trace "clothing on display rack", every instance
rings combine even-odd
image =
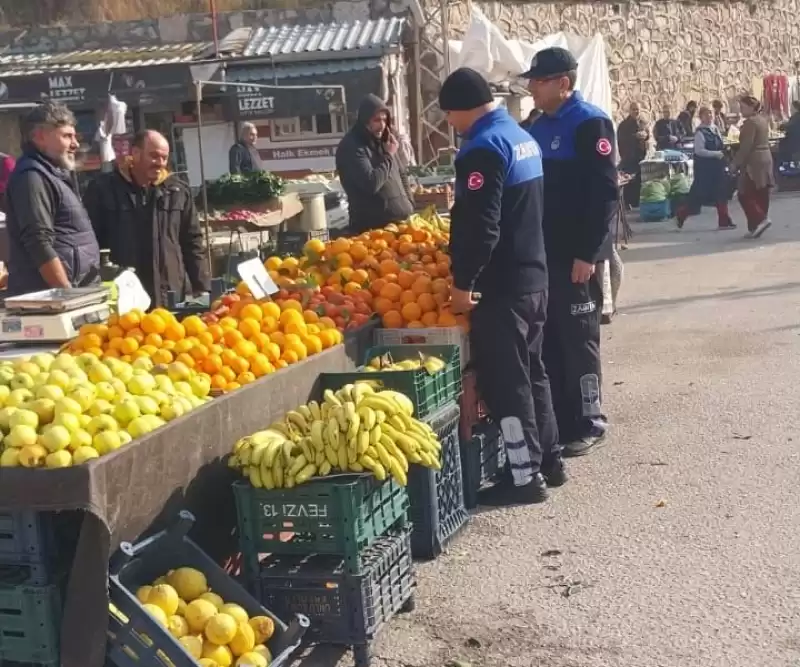
[[[772,117],[776,117],[780,119],[788,118],[789,114],[789,83],[787,75],[779,75],[771,74],[764,77],[763,95],[764,109],[765,113]]]

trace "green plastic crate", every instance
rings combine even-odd
[[[58,585],[53,584],[45,586],[0,585],[0,665],[7,661],[12,662],[46,664],[59,662],[59,639],[62,609],[61,604],[62,599]]]
[[[366,372],[363,366],[353,373],[321,373],[322,388],[336,390],[345,385],[364,380],[379,382],[383,388],[397,391],[406,395],[414,403],[414,417],[424,418],[457,399],[462,390],[462,379],[459,347],[452,345],[392,345],[390,346],[376,346],[367,350],[365,357],[366,362],[377,356],[389,354],[395,362],[416,358],[421,354],[438,357],[445,362],[445,367],[440,371],[432,375],[424,369],[404,371],[384,371]]]
[[[406,526],[409,499],[406,490],[390,478],[381,483],[368,473],[315,479],[291,489],[273,490],[257,489],[245,481],[236,481],[233,486],[237,512],[239,536],[245,574],[250,583],[255,584],[258,578],[260,554],[329,554],[343,556],[348,573],[359,574],[361,570],[360,551],[392,528]]]

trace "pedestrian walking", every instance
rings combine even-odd
[[[487,81],[473,69],[461,68],[451,74],[440,89],[439,103],[449,122],[463,139],[456,160],[455,203],[451,212],[452,309],[455,314],[470,313],[470,342],[479,388],[492,416],[500,424],[506,445],[513,483],[504,482],[490,489],[481,499],[482,504],[503,505],[541,502],[547,498],[547,486],[559,486],[567,480],[557,444],[558,437],[549,384],[541,354],[547,307],[547,271],[542,227],[543,185],[541,154],[536,143],[503,108],[494,108],[492,92]]]
[[[568,50],[550,47],[537,53],[524,77],[528,79],[536,106],[544,113],[529,131],[542,149],[545,187],[543,225],[548,268],[549,295],[543,354],[552,389],[554,406],[564,456],[583,455],[606,437],[607,421],[602,409],[601,391],[600,320],[603,300],[602,289],[596,270],[597,263],[611,258],[613,244],[611,225],[618,215],[618,177],[614,156],[615,135],[612,121],[601,109],[585,101],[575,87],[578,63]]]
[[[679,206],[676,215],[678,228],[682,229],[687,218],[700,210],[704,206],[712,205],[716,207],[718,218],[718,230],[729,230],[737,228],[729,216],[728,201],[732,193],[724,148],[724,141],[718,128],[714,125],[711,110],[704,106],[698,112],[700,123],[694,137],[694,178],[686,201]]]
[[[747,238],[758,238],[772,225],[768,217],[770,198],[770,191],[775,185],[772,156],[769,144],[769,128],[766,118],[760,115],[761,103],[753,96],[742,96],[739,101],[741,114],[745,119],[740,130],[740,144],[732,163],[734,170],[739,170],[738,185],[738,198],[746,217],[748,229]]]

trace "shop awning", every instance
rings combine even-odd
[[[28,103],[51,99],[76,107],[91,106],[104,99],[110,91],[131,104],[146,104],[149,98],[179,97],[182,101],[187,99],[193,79],[199,77],[192,74],[191,67],[198,65],[197,58],[207,52],[209,44],[195,43],[151,47],[139,49],[99,50],[86,50],[63,53],[17,53],[8,51],[0,55],[0,104]],[[202,77],[207,79],[217,75],[218,66],[202,71]]]

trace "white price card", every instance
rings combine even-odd
[[[145,312],[151,305],[151,300],[135,273],[126,269],[114,281],[117,287],[118,298],[117,303],[118,314],[123,315],[131,310],[138,309]]]
[[[250,289],[252,295],[257,299],[262,299],[279,291],[279,287],[274,283],[260,259],[256,257],[241,263],[237,265],[237,271],[240,277]]]

